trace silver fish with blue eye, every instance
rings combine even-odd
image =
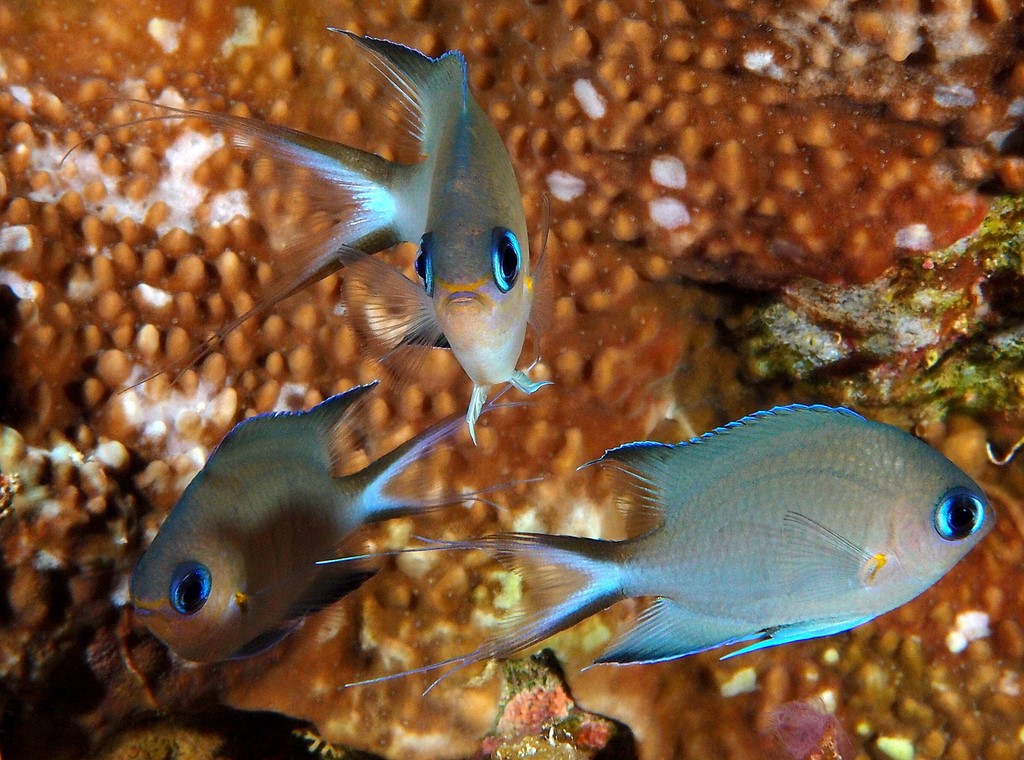
[[[349,472],[360,457],[365,426],[358,426],[372,383],[332,397],[308,411],[265,414],[245,420],[229,432],[182,494],[132,573],[130,585],[131,603],[146,626],[179,656],[202,663],[256,655],[284,638],[307,614],[328,606],[361,585],[379,569],[370,559],[350,554],[344,560],[320,565],[316,561],[336,557],[360,526],[464,500],[466,495],[437,489],[433,474],[426,468],[410,470],[462,427],[458,417],[434,426],[361,469]]]
[[[424,348],[449,348],[474,385],[465,418],[475,442],[475,424],[493,385],[507,383],[530,395],[548,382],[531,380],[518,366],[529,323],[537,330],[535,304],[544,280],[540,263],[532,258],[521,195],[507,150],[493,125],[470,92],[465,58],[456,50],[434,58],[400,44],[333,29],[356,43],[387,83],[408,132],[418,146],[418,160],[404,163],[287,128],[233,115],[159,106],[169,118],[197,117],[228,131],[235,146],[272,157],[296,170],[288,191],[305,190],[310,222],[273,263],[276,275],[252,308],[217,331],[180,364],[187,365],[243,321],[344,266],[345,305],[372,356],[387,360],[409,379],[417,373]],[[405,241],[420,244],[415,266],[420,285],[370,255]],[[311,223],[314,218],[332,220],[325,228]]]
[[[628,540],[612,541],[559,535],[507,534],[448,544],[452,548],[486,550],[523,577],[522,605],[501,621],[495,634],[476,652],[419,670],[510,656],[626,598],[641,597],[647,601],[636,622],[606,650],[596,663],[652,663],[724,646],[745,644],[727,656],[846,631],[913,599],[935,583],[994,527],[995,515],[981,487],[939,452],[898,428],[866,419],[846,409],[796,405],[754,414],[700,437],[676,445],[642,442],[617,447],[595,461],[620,477],[617,496],[627,511]]]

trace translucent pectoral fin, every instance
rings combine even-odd
[[[344,293],[349,313],[353,317],[355,327],[371,356],[383,360],[393,351],[404,346],[433,347],[443,340],[443,334],[435,315],[432,302],[420,286],[409,279],[396,268],[380,260],[355,250],[347,250],[340,255],[346,265]]]
[[[527,394],[532,394],[541,388],[548,385],[553,385],[552,381],[545,380],[543,381],[533,381],[522,371],[516,370],[508,380],[508,382],[519,390]]]

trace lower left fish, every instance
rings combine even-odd
[[[215,662],[258,654],[280,641],[307,615],[333,603],[369,579],[378,568],[356,556],[353,561],[317,565],[317,560],[338,556],[338,550],[359,526],[466,500],[465,493],[432,494],[429,469],[414,467],[460,430],[460,416],[434,426],[354,473],[338,477],[337,473],[351,466],[363,434],[355,419],[365,407],[373,382],[334,396],[307,411],[264,414],[242,421],[227,434],[183,493],[131,574],[131,601],[146,626],[178,655],[195,662]]]

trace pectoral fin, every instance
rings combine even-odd
[[[839,593],[852,591],[872,585],[888,575],[892,568],[885,569],[894,559],[884,552],[873,552],[856,544],[838,532],[820,522],[800,513],[790,511],[783,517],[783,539],[786,550],[780,553],[780,562],[788,569],[794,587],[799,587],[804,598],[820,598],[826,601]]]
[[[437,320],[432,302],[421,286],[406,277],[397,269],[375,258],[350,250],[342,255],[347,265],[343,288],[344,296],[353,325],[367,354],[381,363],[402,386],[419,376],[428,351],[435,347],[447,347],[447,341]]]
[[[290,619],[298,619],[331,605],[358,588],[375,575],[379,568],[370,565],[368,561],[361,561],[321,565],[317,564],[315,579],[292,603],[287,615]]]

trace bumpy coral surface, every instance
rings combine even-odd
[[[576,467],[612,445],[651,436],[676,441],[773,401],[737,382],[741,361],[717,325],[736,307],[736,296],[677,284],[680,276],[767,287],[807,274],[840,283],[868,281],[905,254],[943,248],[976,227],[990,201],[980,191],[1024,188],[1020,156],[1024,88],[1019,4],[998,2],[739,3],[397,0],[383,4],[165,2],[0,5],[0,422],[0,589],[0,749],[6,757],[75,757],[101,746],[108,757],[306,752],[293,727],[328,742],[392,757],[470,756],[499,718],[497,666],[459,672],[421,698],[431,674],[348,690],[342,684],[436,661],[474,648],[519,594],[517,580],[478,555],[408,555],[259,658],[206,668],[183,664],[134,622],[127,601],[127,574],[184,486],[231,424],[252,413],[305,406],[378,375],[346,320],[338,273],[237,329],[195,368],[124,390],[191,350],[208,332],[246,310],[272,276],[274,171],[199,122],[150,122],[92,134],[134,117],[135,109],[98,98],[130,97],[251,115],[391,155],[401,150],[343,39],[324,30],[329,25],[400,41],[434,54],[456,47],[467,54],[471,86],[508,146],[538,246],[545,194],[550,196],[554,305],[540,344],[539,376],[554,380],[529,405],[485,416],[476,450],[463,441],[442,472],[467,488],[548,474],[495,495],[501,509],[484,502],[366,532],[372,547],[401,547],[414,534],[458,538],[504,529],[558,531],[615,538],[622,527],[611,496]],[[821,699],[868,758],[1012,758],[1022,752],[1022,474],[1017,466],[997,471],[984,457],[987,430],[971,418],[957,417],[922,431],[987,487],[1001,516],[995,534],[924,597],[852,633],[720,662],[714,653],[644,668],[597,668],[579,673],[633,611],[626,603],[553,639],[579,706],[629,725],[642,757],[760,757],[773,711],[795,700]],[[438,351],[413,385],[379,393],[368,438],[377,451],[466,406],[470,387],[450,356]],[[286,714],[277,745],[253,737],[254,725],[224,707]],[[408,244],[385,256],[408,268],[415,251]]]

